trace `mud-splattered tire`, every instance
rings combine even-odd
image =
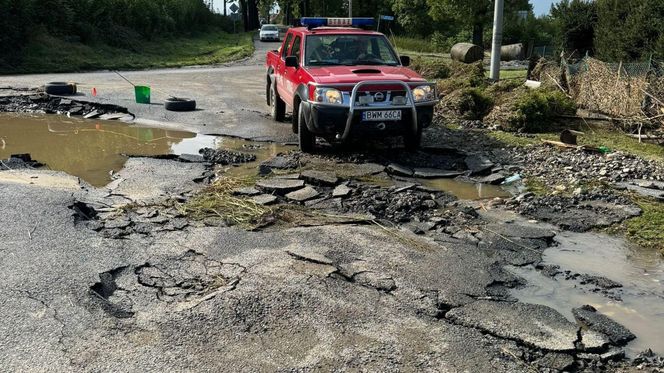
[[[196,108],[196,101],[194,100],[183,98],[170,98],[165,101],[165,109],[169,111],[179,111],[177,112],[194,111]]]
[[[312,153],[315,147],[316,139],[315,135],[309,131],[304,113],[304,109],[303,105],[299,105],[298,116],[298,132],[299,146],[301,151],[305,153]]]
[[[51,82],[45,84],[44,89],[47,94],[54,95],[74,95],[77,91],[77,87],[75,83],[57,82]]]
[[[271,84],[270,93],[271,115],[274,121],[282,122],[285,117],[285,113],[286,109],[285,104],[278,94],[276,90],[276,86],[273,82],[272,86]]]
[[[420,127],[417,132],[414,134],[410,131],[403,135],[403,139],[405,147],[406,150],[411,151],[415,151],[419,149],[420,147],[421,140],[422,136],[422,130]]]

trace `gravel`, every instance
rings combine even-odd
[[[617,152],[606,155],[578,150],[572,150],[562,151],[556,148],[541,146],[535,146],[526,148],[515,148],[511,162],[524,166],[523,175],[538,177],[549,187],[554,187],[558,185],[577,184],[590,181],[619,182],[633,179],[656,180],[664,180],[664,165],[652,160],[648,160],[628,154]]]
[[[199,152],[207,162],[214,164],[224,165],[245,163],[252,162],[256,160],[256,155],[238,152],[231,151],[222,149],[203,148]]]

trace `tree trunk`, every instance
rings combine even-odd
[[[289,2],[286,6],[285,13],[285,24],[288,25],[292,25],[292,15],[291,6]]]
[[[246,0],[248,1],[249,13],[250,30],[255,30],[260,28],[260,22],[259,15],[258,4],[257,4],[259,0]]]
[[[478,23],[473,25],[473,44],[477,45],[483,48],[484,48],[483,39],[484,25],[480,23]]]
[[[240,10],[239,10],[242,16],[243,23],[244,27],[244,32],[249,31],[249,21],[247,5],[247,0],[239,0]]]

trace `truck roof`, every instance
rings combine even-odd
[[[300,33],[304,35],[308,35],[345,34],[352,34],[375,35],[384,35],[376,31],[370,30],[366,30],[358,28],[350,27],[332,27],[324,26],[322,27],[318,27],[311,29],[306,28],[308,27],[303,27],[291,28],[292,31]]]

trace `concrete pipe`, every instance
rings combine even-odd
[[[502,46],[501,51],[501,61],[511,61],[518,60],[520,61],[525,59],[525,46],[521,43],[517,43],[519,44],[514,44]]]
[[[484,57],[484,53],[483,48],[477,45],[469,43],[459,43],[454,45],[451,49],[450,54],[453,60],[469,64],[482,60]]]

